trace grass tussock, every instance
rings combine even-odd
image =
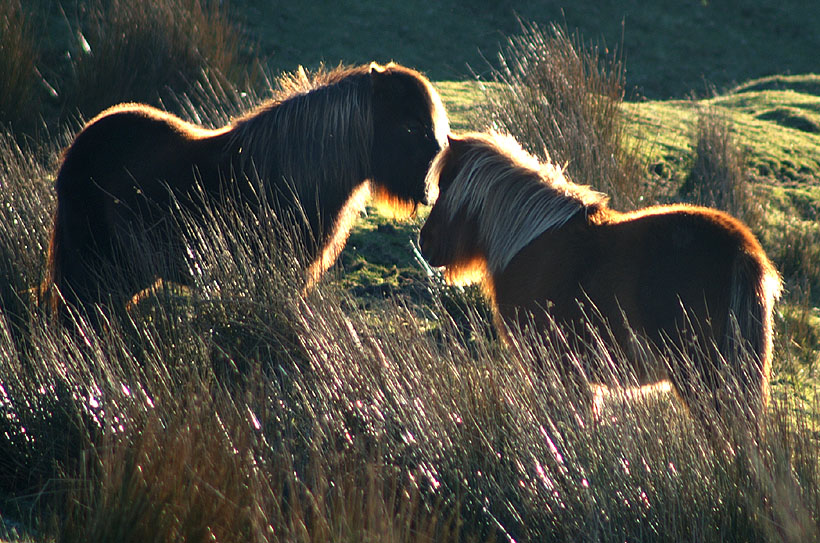
[[[698,116],[697,125],[692,136],[694,153],[693,165],[680,191],[684,199],[696,204],[723,210],[744,221],[754,230],[762,221],[762,208],[753,196],[749,179],[746,153],[738,146],[733,135],[730,123],[715,110],[703,109]]]
[[[243,52],[251,48],[243,41],[225,3],[208,0],[163,0],[159,2],[141,2],[89,0],[73,0],[57,6],[47,2],[33,1],[26,4],[13,0],[0,7],[0,122],[19,133],[31,134],[45,125],[46,132],[59,133],[56,124],[90,118],[109,106],[126,101],[143,102],[160,105],[182,94],[195,93],[204,85],[226,85],[246,80],[249,73],[247,60]],[[48,29],[50,40],[36,39],[33,29],[39,27]]]
[[[124,101],[156,103],[172,89],[178,93],[186,92],[202,79],[203,75],[227,77],[238,76],[236,67],[241,66],[239,33],[231,24],[221,3],[207,0],[166,0],[151,3],[114,0],[109,2],[89,2],[82,5],[78,23],[76,51],[72,61],[70,78],[65,86],[64,111],[70,115],[78,110],[86,117],[94,115],[106,107]]]
[[[624,68],[620,58],[607,50],[585,44],[578,35],[571,35],[565,28],[553,25],[547,31],[534,24],[524,24],[522,33],[509,39],[507,46],[499,55],[498,66],[492,73],[492,80],[502,84],[487,91],[489,105],[483,125],[509,132],[531,152],[543,159],[566,165],[567,174],[574,182],[592,186],[610,195],[616,208],[624,209],[637,207],[645,198],[648,188],[643,182],[644,168],[636,148],[627,144],[625,129],[626,125],[620,106],[624,97]]]
[[[37,115],[40,103],[36,96],[38,91],[36,74],[39,51],[31,18],[20,0],[7,0],[0,5],[0,126],[12,127],[17,129],[30,128]]]

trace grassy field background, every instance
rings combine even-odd
[[[0,360],[0,539],[31,541],[495,541],[808,541],[820,539],[820,374],[820,81],[818,59],[820,8],[794,0],[747,2],[735,9],[716,2],[454,2],[333,2],[65,0],[0,3]],[[615,395],[602,402],[601,423],[592,431],[578,423],[572,392],[558,382],[555,366],[533,372],[534,359],[552,351],[535,340],[521,357],[498,345],[478,289],[447,288],[412,250],[425,209],[414,219],[398,223],[372,209],[359,221],[337,265],[306,300],[294,295],[298,281],[271,243],[276,225],[250,229],[229,213],[192,240],[204,271],[190,292],[170,287],[100,334],[88,329],[79,340],[50,326],[26,293],[41,280],[60,151],[84,121],[108,105],[127,100],[147,101],[209,126],[218,125],[270,95],[278,71],[326,64],[397,60],[426,72],[440,91],[456,132],[500,124],[498,55],[522,29],[521,21],[565,24],[605,64],[617,50],[624,62],[623,146],[638,159],[638,205],[685,200],[698,160],[701,118],[727,127],[731,148],[743,159],[734,174],[750,194],[746,218],[783,275],[786,291],[776,313],[777,338],[772,402],[760,451],[728,455],[704,439],[666,389],[635,402]],[[242,236],[242,243],[223,244],[226,233]],[[248,254],[227,252],[226,246],[249,247]]]
[[[379,3],[378,7],[349,0],[330,5],[325,2],[296,3],[236,0],[234,6],[248,29],[250,43],[256,42],[273,67],[287,70],[298,64],[313,65],[321,61],[334,63],[340,60],[356,62],[395,60],[420,67],[436,80],[462,80],[488,73],[487,61],[492,62],[504,39],[520,30],[519,20],[541,23],[558,22],[581,31],[585,38],[622,51],[627,63],[627,89],[630,94],[651,99],[686,98],[692,93],[705,94],[711,86],[723,91],[751,79],[778,74],[799,74],[817,71],[815,54],[820,42],[816,29],[820,23],[820,8],[794,0],[781,2],[761,1],[732,6],[719,2],[693,0],[685,2],[663,1],[647,3],[634,0],[591,2],[526,1],[485,1],[466,3],[448,0],[434,4],[417,1]]]

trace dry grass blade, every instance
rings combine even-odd
[[[36,65],[39,57],[38,45],[35,40],[32,20],[19,0],[8,0],[0,4],[0,125],[10,125],[16,129],[29,128],[36,119],[40,101],[36,99],[37,89]]]

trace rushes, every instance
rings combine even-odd
[[[524,24],[521,34],[510,38],[506,48],[499,56],[499,67],[493,70],[493,80],[503,85],[487,91],[489,107],[483,124],[509,132],[527,149],[542,159],[566,166],[567,173],[574,182],[591,186],[610,195],[617,209],[637,208],[649,188],[643,184],[643,167],[636,148],[627,145],[624,118],[620,109],[624,96],[624,68],[619,56],[609,56],[609,51],[586,45],[577,35],[570,35],[565,28],[556,25],[544,30],[534,24]]]
[[[6,436],[34,435],[31,441],[4,440],[21,473],[38,474],[33,480],[5,482],[7,494],[16,496],[24,488],[51,488],[44,510],[58,519],[54,528],[43,527],[41,534],[61,541],[214,540],[275,541],[480,541],[496,539],[571,541],[674,540],[800,541],[815,535],[818,448],[810,425],[777,402],[760,448],[732,456],[714,448],[671,395],[663,390],[636,392],[638,400],[603,391],[596,413],[589,413],[582,384],[561,381],[563,360],[546,338],[529,337],[517,350],[504,349],[485,332],[486,323],[469,308],[459,325],[448,319],[436,292],[431,322],[410,307],[387,303],[366,312],[333,284],[320,284],[306,296],[300,296],[294,256],[273,217],[234,210],[188,226],[192,270],[198,270],[192,290],[149,293],[127,320],[112,319],[99,335],[88,329],[79,337],[62,333],[30,315],[27,349],[18,349],[15,332],[7,328],[0,337],[5,363],[0,367]],[[617,354],[598,362],[617,366]]]
[[[133,2],[121,0],[70,0],[59,5],[38,0],[23,3],[12,0],[0,5],[0,123],[18,134],[32,134],[44,126],[46,132],[57,132],[55,125],[90,118],[108,106],[127,101],[139,101],[159,105],[183,93],[197,93],[199,88],[217,81],[222,86],[249,80],[249,62],[246,58],[238,29],[231,20],[223,3],[215,0],[164,0],[157,2]],[[34,27],[50,33],[47,40],[35,38]]]
[[[698,204],[723,210],[742,220],[754,229],[762,222],[760,207],[752,195],[746,164],[746,154],[739,148],[731,131],[730,123],[714,110],[705,109],[700,111],[693,139],[694,163],[690,172],[681,189],[682,195],[688,200]]]
[[[203,0],[164,0],[158,3],[135,2],[115,0],[111,2],[91,2],[84,6],[78,25],[78,47],[67,84],[65,102],[71,107],[66,113],[73,114],[74,107],[89,118],[108,106],[125,101],[155,102],[173,89],[177,92],[186,92],[205,76],[216,77],[238,76],[239,58],[239,35],[227,20],[220,3]]]
[[[36,66],[38,59],[38,45],[35,40],[32,23],[20,0],[7,0],[0,5],[0,126],[9,125],[19,129],[30,128],[40,103],[35,99],[36,87]]]

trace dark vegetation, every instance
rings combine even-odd
[[[476,74],[490,78],[495,56],[508,37],[520,33],[520,19],[546,27],[553,22],[582,30],[584,38],[600,42],[604,51],[617,49],[626,61],[628,97],[654,99],[685,98],[694,93],[707,96],[712,85],[722,92],[750,80],[768,76],[802,74],[818,70],[814,52],[820,48],[820,7],[797,0],[759,0],[738,5],[707,0],[642,2],[635,0],[603,0],[599,2],[563,2],[559,0],[510,0],[463,3],[453,0],[444,0],[434,6],[422,1],[389,2],[373,8],[352,0],[341,0],[333,10],[320,3],[298,4],[264,2],[256,0],[234,0],[241,18],[276,69],[289,69],[298,64],[314,65],[323,60],[334,64],[339,58],[351,62],[394,59],[423,68],[434,80],[462,80]]]
[[[120,100],[146,100],[208,125],[218,125],[271,93],[277,81],[256,66],[249,42],[274,53],[270,62],[317,63],[311,53],[269,44],[314,43],[329,62],[370,60],[368,51],[338,52],[306,34],[287,5],[236,0],[233,4],[192,0],[149,2],[12,2],[0,3],[0,403],[0,509],[5,539],[40,541],[588,541],[817,541],[820,522],[820,447],[817,430],[817,358],[820,322],[819,143],[812,127],[820,106],[816,76],[772,76],[702,100],[627,103],[627,83],[654,90],[649,96],[686,95],[700,86],[700,73],[712,73],[720,87],[778,70],[764,51],[796,59],[793,70],[807,70],[782,35],[803,47],[817,36],[793,33],[819,17],[806,8],[797,22],[786,15],[792,3],[753,3],[739,14],[711,3],[676,6],[663,13],[626,6],[625,59],[561,27],[517,26],[507,2],[478,9],[444,5],[448,18],[403,2],[395,19],[451,25],[446,53],[418,46],[390,54],[440,77],[467,76],[458,39],[470,35],[503,52],[492,69],[467,56],[487,84],[439,82],[457,129],[495,127],[510,130],[531,150],[566,164],[572,178],[612,193],[621,208],[682,199],[723,207],[751,223],[784,277],[788,293],[779,308],[773,398],[762,440],[729,452],[706,439],[664,386],[637,395],[601,390],[597,418],[580,423],[576,391],[558,381],[556,366],[534,368],[533,359],[552,360],[550,343],[533,337],[521,354],[498,345],[477,291],[447,287],[412,254],[415,223],[396,223],[371,212],[352,237],[339,265],[309,296],[299,297],[290,244],[272,215],[250,222],[240,209],[188,229],[195,280],[190,290],[165,284],[96,332],[86,327],[78,336],[51,325],[36,303],[54,200],[51,184],[60,151],[83,119]],[[393,44],[402,40],[367,41],[345,20],[363,21],[389,13],[343,4],[332,26],[353,36],[333,43]],[[749,45],[717,71],[698,63],[712,59],[704,33]],[[611,5],[578,3],[564,12],[570,29],[583,17],[620,25]],[[671,41],[646,48],[651,15]],[[304,13],[320,22],[336,12],[303,4]],[[762,20],[771,40],[759,40],[749,22]],[[424,42],[426,33],[407,26],[403,34]],[[518,13],[527,20],[534,8],[523,2]],[[672,56],[672,39],[689,49]],[[549,2],[542,15],[560,19]],[[474,14],[469,31],[456,23]],[[131,58],[129,70],[113,54]],[[500,25],[482,33],[495,17]]]

